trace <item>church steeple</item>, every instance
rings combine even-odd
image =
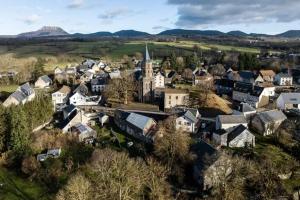
[[[147,61],[151,61],[151,60],[148,49],[147,43],[146,42],[146,48],[145,55],[145,59],[146,63]]]

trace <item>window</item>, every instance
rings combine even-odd
[[[178,100],[178,96],[176,96],[176,100]]]
[[[171,101],[169,101],[169,105],[171,105]]]
[[[178,123],[180,126],[182,124],[180,120]]]
[[[171,96],[169,96],[169,99],[171,99]]]

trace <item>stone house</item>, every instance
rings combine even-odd
[[[5,107],[8,107],[14,105],[24,104],[31,101],[35,98],[35,94],[36,95],[34,90],[30,85],[29,83],[25,83],[17,88],[17,90],[13,93],[4,101],[2,105]]]
[[[251,125],[252,129],[264,136],[266,136],[274,133],[278,129],[282,122],[284,122],[287,118],[282,111],[278,110],[269,110],[271,111],[267,111],[261,112],[256,114],[251,121]]]

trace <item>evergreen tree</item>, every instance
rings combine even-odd
[[[30,129],[28,125],[28,119],[25,112],[24,111],[21,106],[17,106],[10,109],[9,127],[10,131],[10,148],[16,152],[16,153],[21,154],[25,153],[29,145],[30,135]]]
[[[5,109],[1,106],[0,107],[0,153],[4,151],[6,145],[7,131],[7,125]]]
[[[44,66],[45,64],[45,60],[41,58],[38,58],[38,59],[34,66],[32,74],[32,79],[35,81],[41,76],[45,74]]]
[[[178,71],[177,61],[177,57],[175,53],[176,52],[172,52],[170,57],[170,61],[171,67],[177,71]]]

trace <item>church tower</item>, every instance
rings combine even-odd
[[[151,103],[153,99],[153,66],[152,61],[150,57],[147,45],[146,44],[146,49],[144,59],[142,65],[142,76],[140,80],[139,91],[139,100],[144,103]]]

